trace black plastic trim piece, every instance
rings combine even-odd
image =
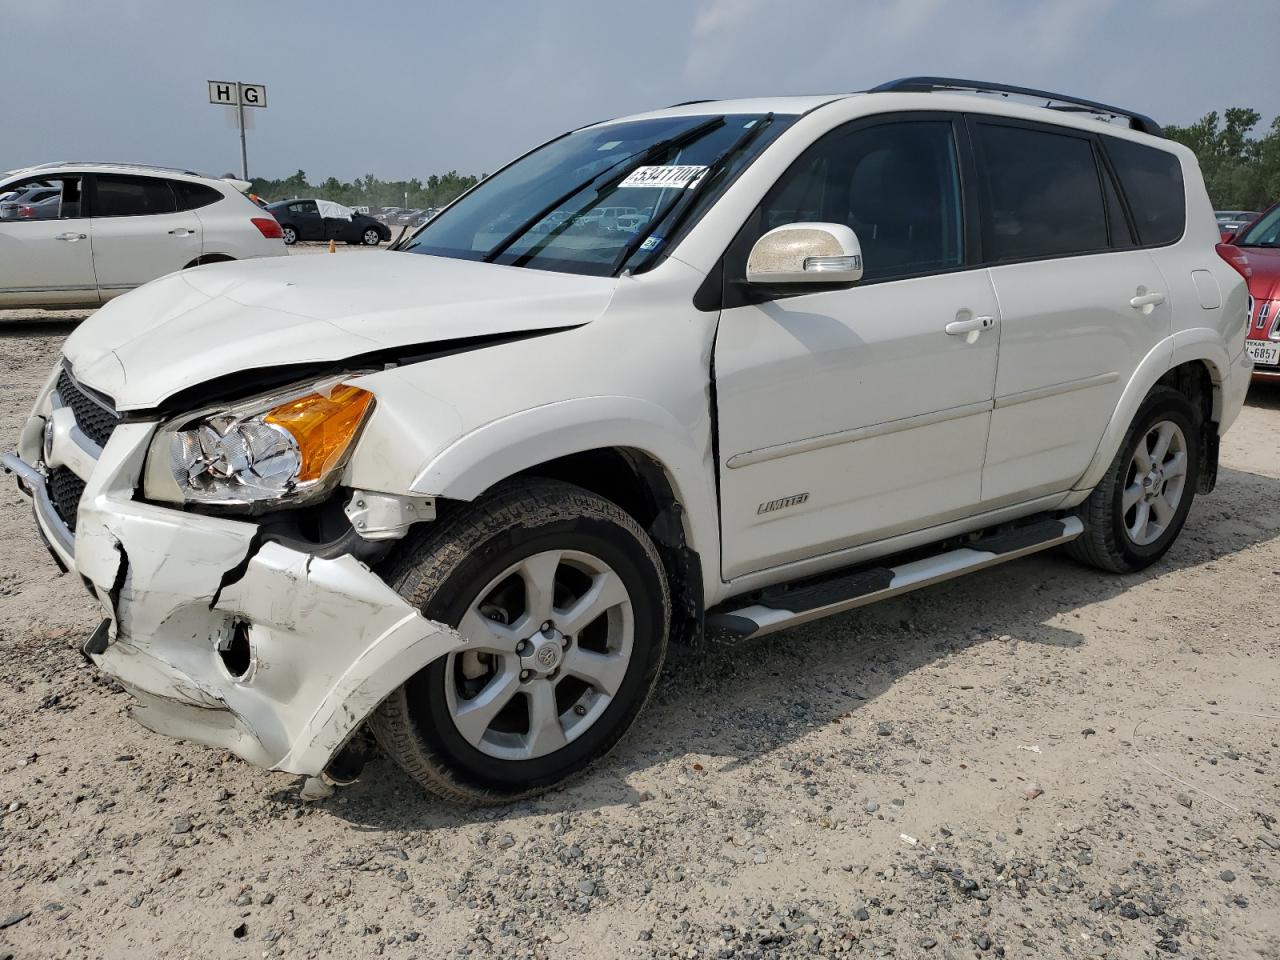
[[[93,655],[99,655],[105,652],[108,646],[109,636],[110,620],[104,618],[82,645],[81,652],[87,658]]]
[[[1069,96],[1038,89],[991,82],[955,78],[918,76],[896,79],[879,85],[871,89],[868,93],[962,91],[1022,96],[1055,101],[1068,107],[1081,108],[1088,112],[1095,112],[1128,119],[1130,128],[1157,137],[1164,137],[1162,128],[1150,117],[1135,111],[1077,97]]]
[[[890,568],[878,567],[788,590],[767,588],[758,599],[760,605],[773,609],[800,613],[842,602],[887,589],[891,586],[894,575]]]
[[[725,613],[709,615],[706,619],[707,628],[709,633],[720,633],[736,639],[745,639],[751,636],[759,629],[759,624],[747,617]]]
[[[1028,548],[1061,537],[1065,534],[1065,525],[1060,519],[1046,519],[1037,522],[990,535],[963,545],[969,549],[993,553],[998,555]]]

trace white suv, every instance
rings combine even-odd
[[[1219,438],[1241,408],[1251,369],[1244,348],[1248,298],[1240,275],[1215,254],[1215,221],[1194,157],[1141,115],[1046,94],[1067,111],[954,92],[960,81],[911,80],[852,95],[687,104],[572,131],[506,166],[385,255],[224,264],[164,279],[107,306],[73,333],[6,466],[18,476],[56,559],[91,588],[106,618],[83,650],[137,698],[136,718],[153,730],[222,748],[273,769],[345,781],[359,768],[365,726],[412,777],[441,795],[473,802],[505,802],[556,784],[607,751],[633,722],[658,678],[668,642],[741,641],[1064,543],[1083,561],[1114,573],[1144,568],[1171,547],[1197,494],[1214,486]],[[586,214],[623,205],[647,217],[640,230],[616,230]]]
[[[279,224],[242,194],[240,181],[218,180],[183,171],[137,165],[97,163],[53,163],[0,174],[0,308],[95,306],[153,279],[181,269],[207,263],[286,255]]]

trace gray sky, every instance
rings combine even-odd
[[[472,2],[417,0],[221,0],[213,4],[176,0],[1,0],[0,84],[9,105],[0,129],[0,169],[57,159],[129,160],[188,167],[216,174],[240,169],[238,141],[221,108],[207,104],[206,79],[265,82],[270,102],[249,134],[250,173],[283,177],[302,167],[314,183],[332,174],[346,181],[369,172],[388,180],[448,171],[487,172],[538,142],[581,124],[694,98],[851,91],[911,73],[960,76],[1040,87],[1136,108],[1163,122],[1187,123],[1214,109],[1251,105],[1269,122],[1280,110],[1275,40],[1280,34],[1279,0],[736,0],[541,0]]]

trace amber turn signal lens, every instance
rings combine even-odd
[[[344,455],[372,405],[373,394],[341,383],[326,394],[315,393],[294,399],[271,410],[265,417],[266,422],[287,431],[297,443],[301,456],[301,467],[296,482],[302,483],[319,479]]]

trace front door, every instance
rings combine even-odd
[[[85,305],[98,303],[90,240],[90,222],[81,209],[81,178],[77,176],[28,179],[0,186],[0,305]]]
[[[302,200],[291,203],[288,208],[291,215],[290,219],[296,223],[299,235],[299,239],[315,241],[328,239],[325,219],[320,215],[318,204],[313,200]]]
[[[176,196],[168,180],[155,177],[107,174],[97,174],[91,209],[93,220],[93,253],[100,294],[104,300],[154,279],[181,269],[199,259],[202,251],[202,226],[199,217],[192,211],[179,211]]]
[[[726,253],[724,299],[714,356],[722,507],[723,575],[728,579],[933,525],[976,512],[981,499],[981,478],[996,373],[999,311],[988,273],[968,265],[957,143],[962,130],[959,120],[943,115],[857,122],[824,136],[773,187]],[[745,259],[754,240],[774,226],[803,220],[847,224],[860,237],[865,278],[854,288],[772,297],[745,286]],[[961,331],[973,320],[982,320],[979,331]]]

